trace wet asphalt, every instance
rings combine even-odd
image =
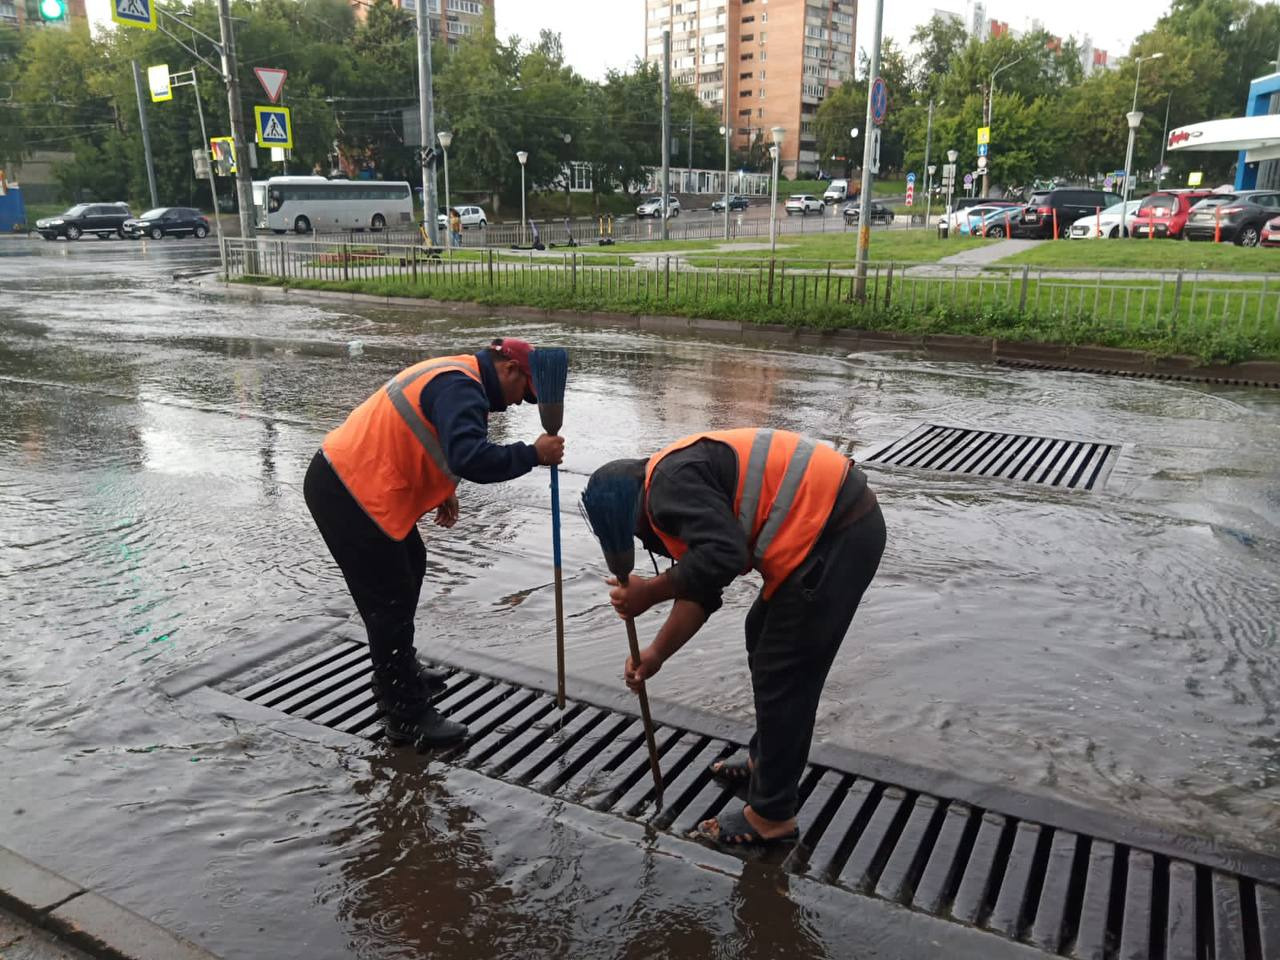
[[[542,323],[449,319],[424,311],[251,303],[173,279],[216,262],[212,243],[0,239],[0,745],[0,833],[8,845],[229,957],[585,956],[846,954],[851,941],[873,955],[921,955],[926,939],[833,901],[829,893],[761,867],[752,867],[398,751],[343,746],[221,718],[155,692],[156,681],[287,622],[348,601],[301,500],[301,474],[324,433],[393,372],[425,355],[468,351],[505,332],[572,351],[562,498],[571,505],[592,469],[612,457],[645,455],[689,431],[752,424],[795,429],[860,453],[929,422],[1120,442],[1123,454],[1103,491],[1084,493],[908,471],[868,470],[885,511],[890,546],[826,686],[817,738],[1274,852],[1280,849],[1277,612],[1280,607],[1280,393],[1019,370],[900,354],[774,349]],[[429,569],[418,621],[421,651],[441,658],[462,647],[545,670],[554,664],[547,476],[542,471],[507,485],[462,489],[462,522],[448,534],[427,530]],[[747,722],[752,710],[740,625],[757,587],[747,579],[728,590],[725,607],[650,684],[657,715],[668,702]],[[569,679],[619,683],[626,638],[607,608],[597,547],[572,508],[564,519]],[[537,410],[522,407],[492,419],[495,440],[533,439]]]

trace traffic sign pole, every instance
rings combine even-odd
[[[869,86],[864,146],[858,239],[856,257],[856,270],[854,296],[857,301],[866,303],[867,262],[869,257],[873,151],[876,139],[873,132],[882,120],[887,109],[887,89],[879,75],[881,60],[881,46],[884,10],[884,0],[876,0],[876,9],[869,75],[876,80]],[[877,120],[877,88],[879,88],[879,117]]]
[[[131,64],[140,118],[140,130],[143,143],[145,162],[152,208],[159,206],[152,150],[149,135],[149,129],[143,94],[141,74],[140,68],[136,60],[131,60]]]

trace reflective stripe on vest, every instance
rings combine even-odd
[[[455,490],[459,480],[450,468],[439,437],[421,409],[422,393],[434,376],[458,372],[484,387],[479,362],[474,356],[453,356],[424,361],[398,373],[349,414],[345,422],[327,435],[321,450],[352,497],[387,536],[397,541],[406,537],[423,514],[445,502]]]
[[[734,450],[739,467],[733,507],[750,551],[750,567],[760,570],[765,580],[764,596],[767,600],[786,577],[802,562],[822,531],[848,470],[848,461],[835,450],[786,431],[740,429],[696,434],[674,443],[651,458],[646,470],[646,511],[649,484],[655,467],[664,457],[704,439],[719,441]],[[650,526],[678,561],[688,549],[685,543],[659,529],[649,513]],[[777,442],[782,443],[773,458],[769,460]]]
[[[405,393],[405,389],[423,376],[450,368],[469,374],[471,370],[467,365],[451,360],[441,360],[416,370],[402,381],[397,376],[388,381],[385,388],[391,403],[420,444],[435,467],[456,484],[458,478],[451,470],[439,441],[415,410]]]

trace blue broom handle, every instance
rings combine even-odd
[[[555,465],[550,468],[551,474],[551,503],[553,526],[553,546],[554,566],[558,570],[562,567],[561,558],[560,511],[558,475],[558,469]]]

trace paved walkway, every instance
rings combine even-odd
[[[987,266],[1014,255],[1037,246],[1038,241],[1021,239],[1005,239],[991,242],[979,247],[973,247],[939,259],[936,263],[942,266]]]

